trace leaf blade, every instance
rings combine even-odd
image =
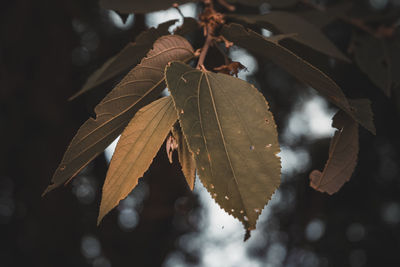
[[[179,161],[182,168],[182,171],[185,177],[188,184],[189,188],[193,191],[195,183],[196,165],[193,153],[190,151],[188,146],[187,141],[183,134],[179,124],[178,124],[173,127],[172,132],[173,137],[176,139],[178,147],[177,148]]]
[[[280,182],[280,159],[275,155],[280,151],[275,124],[272,115],[268,109],[268,105],[263,96],[251,85],[244,81],[228,75],[195,70],[184,64],[173,61],[166,69],[166,80],[177,110],[182,129],[188,143],[189,149],[193,152],[201,181],[219,205],[227,212],[240,220],[248,231],[255,228],[257,219],[260,212],[268,201]],[[232,98],[230,94],[237,96]]]
[[[228,15],[228,17],[234,19],[248,23],[257,25],[270,30],[276,33],[288,34],[291,33],[297,33],[290,37],[290,38],[321,53],[341,60],[347,62],[351,62],[327,37],[315,26],[297,15],[282,11],[273,11],[263,15]]]
[[[358,123],[340,110],[334,117],[332,126],[338,129],[331,141],[328,160],[322,172],[318,170],[315,170],[310,173],[310,186],[316,190],[321,192],[325,192],[331,195],[339,191],[345,182],[349,181],[357,163],[357,157],[359,149],[358,138]]]
[[[90,75],[83,86],[79,91],[68,99],[72,100],[107,81],[128,70],[138,64],[146,55],[157,39],[164,35],[169,35],[168,26],[173,24],[178,20],[173,20],[160,24],[157,29],[153,28],[141,33],[136,39],[134,43],[129,43],[119,52],[114,56],[110,58],[99,68]]]
[[[177,119],[177,115],[171,97],[164,97],[140,109],[125,129],[121,136],[111,161],[103,187],[98,221],[98,225],[104,216],[131,192],[150,165],[158,151]]]
[[[160,37],[155,43],[154,47],[142,61],[139,65],[132,69],[116,87],[96,106],[95,111],[98,117],[88,119],[80,128],[67,149],[60,164],[56,170],[52,179],[52,184],[50,184],[43,194],[48,192],[71,179],[94,158],[102,152],[123,130],[137,110],[156,99],[158,95],[165,87],[163,69],[168,62],[174,60],[187,60],[193,56],[193,50],[191,46],[183,37],[172,35]]]
[[[332,103],[347,113],[364,127],[372,133],[375,134],[375,128],[372,123],[372,117],[368,117],[366,121],[362,120],[362,117],[357,116],[353,111],[352,107],[344,94],[338,85],[324,73],[309,63],[282,46],[277,42],[279,35],[270,39],[262,36],[250,30],[246,30],[243,26],[231,23],[233,24],[223,26],[221,33],[225,38],[246,49],[254,53],[267,58],[284,69],[302,82],[309,85],[325,97]]]

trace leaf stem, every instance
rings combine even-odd
[[[208,25],[207,29],[206,40],[201,50],[197,66],[197,68],[204,68],[204,61],[207,54],[208,50],[211,45],[214,38],[212,35],[212,32],[210,27]]]

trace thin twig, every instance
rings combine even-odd
[[[185,17],[181,10],[180,9],[178,4],[176,3],[174,3],[173,6],[178,12],[182,18],[183,20]]]
[[[203,68],[205,69],[204,65],[204,61],[207,54],[209,48],[212,43],[212,42],[214,38],[212,35],[212,33],[210,27],[207,27],[207,31],[206,40],[201,50],[201,51],[198,62],[197,67],[197,68],[201,69]]]

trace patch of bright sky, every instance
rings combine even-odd
[[[285,143],[292,144],[294,143],[302,137],[306,137],[311,139],[320,138],[332,137],[335,131],[335,130],[331,125],[335,110],[329,109],[327,101],[315,94],[306,101],[302,101],[299,106],[295,108],[290,117],[285,128],[283,138]]]
[[[108,17],[115,27],[119,28],[120,29],[127,29],[133,26],[134,18],[134,14],[129,14],[127,18],[125,23],[123,22],[121,18],[115,11],[109,10],[107,12]]]
[[[117,144],[120,137],[119,135],[116,139],[106,148],[104,153],[105,153],[106,160],[109,162],[110,162],[113,154],[115,150]]]
[[[176,19],[178,19],[178,23],[172,26],[174,28],[179,26],[183,24],[183,20],[181,16],[175,8],[170,8],[166,10],[152,12],[147,14],[145,18],[146,25],[149,27],[156,27],[161,23],[171,20]],[[196,4],[194,3],[186,3],[188,4],[179,5],[179,8],[185,17],[196,17]]]
[[[232,61],[236,61],[239,62],[247,68],[245,69],[240,71],[238,75],[238,78],[245,80],[247,80],[247,76],[252,74],[256,72],[258,68],[257,60],[244,49],[235,46],[230,49],[229,55],[232,60]]]

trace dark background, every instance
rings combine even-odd
[[[140,209],[139,224],[131,231],[124,230],[117,223],[118,210],[106,217],[100,227],[96,226],[100,192],[107,168],[105,157],[100,155],[74,182],[49,194],[42,199],[41,194],[48,184],[69,142],[79,127],[93,111],[94,106],[112,86],[111,82],[71,102],[67,101],[83,84],[88,76],[108,58],[113,55],[145,28],[144,16],[136,15],[133,26],[124,30],[116,28],[110,21],[105,10],[99,9],[97,1],[41,1],[15,0],[0,3],[0,128],[1,145],[0,162],[0,266],[161,266],[169,252],[176,250],[181,251],[188,266],[196,265],[201,259],[200,253],[186,251],[178,245],[179,237],[186,233],[201,231],[197,210],[207,209],[199,204],[198,197],[190,192],[176,162],[169,164],[163,148],[141,182],[148,193]],[[400,242],[399,117],[394,100],[385,97],[354,64],[339,63],[330,68],[328,59],[321,58],[313,59],[337,81],[347,95],[353,97],[366,97],[372,100],[377,137],[360,127],[360,144],[359,163],[352,178],[337,194],[330,196],[315,191],[309,187],[308,173],[315,168],[322,168],[327,157],[329,139],[315,140],[303,139],[291,144],[292,147],[305,149],[310,152],[311,160],[307,169],[285,180],[280,189],[284,197],[287,192],[295,192],[295,206],[290,209],[273,208],[274,223],[268,222],[261,226],[266,233],[279,230],[278,240],[285,245],[288,252],[281,266],[400,266]],[[269,100],[281,133],[296,103],[310,95],[293,78],[268,62],[258,62],[259,70],[252,78]],[[349,41],[349,26],[339,22],[326,28],[328,34],[344,51]],[[325,232],[318,240],[309,240],[304,234],[309,222],[316,218],[325,222]],[[249,256],[263,261],[273,241],[269,239],[248,249]],[[89,197],[81,200],[74,190],[85,181],[91,185]],[[310,251],[319,257],[317,263],[310,264],[304,251]],[[358,1],[361,7],[367,7],[366,1]],[[209,57],[207,64],[213,65]],[[96,250],[100,243],[101,251]]]

